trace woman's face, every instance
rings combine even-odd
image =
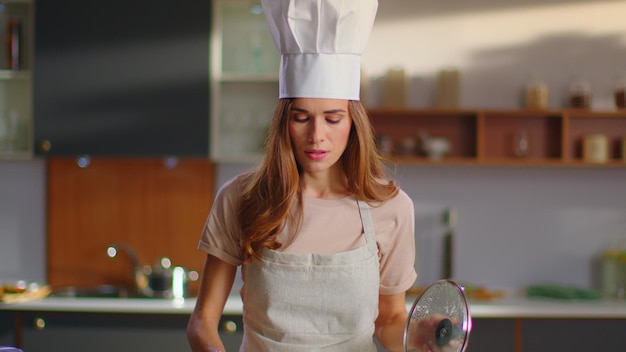
[[[312,173],[317,173],[340,167],[337,162],[341,157],[346,148],[352,124],[352,120],[349,111],[348,100],[309,98],[298,98],[293,101],[289,114],[289,133],[295,157],[305,172]]]

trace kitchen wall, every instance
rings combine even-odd
[[[460,280],[507,289],[516,288],[536,282],[554,282],[574,285],[597,286],[597,255],[613,238],[626,237],[626,168],[599,169],[595,168],[526,168],[522,167],[414,166],[401,165],[391,170],[393,175],[415,203],[418,283],[425,284],[440,278],[443,227],[441,223],[442,212],[447,207],[455,208],[459,216],[456,228],[455,277]],[[217,182],[221,184],[238,173],[249,168],[247,164],[221,164],[218,171]]]
[[[398,65],[404,66],[412,77],[410,105],[424,107],[433,104],[434,80],[437,70],[450,66],[459,67],[462,77],[462,106],[470,108],[514,108],[519,107],[521,88],[530,73],[537,74],[550,85],[550,108],[561,108],[565,87],[572,74],[581,74],[590,81],[594,90],[594,108],[611,108],[609,97],[613,80],[619,71],[626,70],[626,1],[536,0],[474,0],[468,1],[380,0],[379,14],[368,48],[363,57],[363,67],[374,80],[388,68]],[[397,179],[415,202],[418,245],[418,269],[422,283],[434,280],[439,273],[440,213],[447,205],[456,208],[459,214],[456,265],[458,279],[500,287],[517,287],[532,282],[557,280],[565,283],[586,285],[594,283],[593,261],[598,251],[614,237],[626,234],[626,168],[549,168],[441,166],[401,166],[397,168]],[[36,159],[31,161],[0,161],[0,279],[15,278],[42,280],[45,275],[45,162]],[[218,185],[249,165],[223,164],[218,167]],[[376,106],[378,97],[374,88],[369,102]]]
[[[41,282],[45,281],[46,246],[45,233],[45,161],[41,159],[29,160],[0,160],[0,281],[24,279]]]
[[[379,78],[390,67],[404,67],[411,78],[409,104],[418,107],[433,106],[435,78],[438,70],[450,67],[458,68],[461,73],[461,106],[471,108],[515,108],[521,106],[522,88],[532,75],[545,81],[549,88],[549,108],[560,108],[564,106],[568,84],[575,75],[589,81],[593,93],[592,105],[596,108],[613,109],[612,89],[619,75],[626,74],[626,22],[623,15],[626,11],[626,0],[455,0],[447,1],[425,0],[380,0],[378,16],[367,48],[363,56],[363,70],[373,79],[371,93],[366,96],[370,105],[380,105]]]

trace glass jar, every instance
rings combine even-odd
[[[569,85],[569,107],[576,109],[589,109],[591,101],[591,91],[590,84],[585,80],[579,77],[574,77],[571,81]]]

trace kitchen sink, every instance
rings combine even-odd
[[[58,288],[52,291],[51,296],[56,297],[93,298],[126,298],[135,296],[129,288],[123,286],[111,285],[98,285],[100,286],[88,287],[79,287],[71,286]]]

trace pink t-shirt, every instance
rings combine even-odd
[[[280,250],[291,253],[339,253],[366,245],[357,201],[353,195],[341,198],[332,200],[303,197],[303,217],[301,226],[296,236],[292,236],[293,229],[286,225],[277,238],[283,245]],[[417,276],[414,269],[415,249],[413,201],[401,190],[396,197],[370,209],[375,229],[380,261],[380,294],[395,294],[405,291],[412,286]],[[234,178],[222,186],[218,193],[205,225],[198,248],[203,251],[233,265],[242,265],[241,253],[242,233],[236,217],[241,190],[238,178]]]

